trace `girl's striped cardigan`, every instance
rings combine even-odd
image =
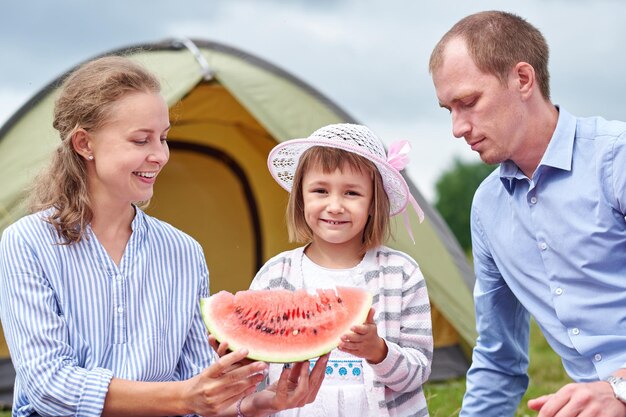
[[[433,349],[432,327],[430,313],[430,305],[424,278],[417,263],[407,254],[384,246],[380,246],[367,252],[361,265],[367,288],[373,295],[373,307],[376,311],[375,318],[379,335],[385,339],[388,347],[388,356],[379,364],[368,364],[364,366],[364,378],[366,383],[370,416],[428,416],[428,410],[422,387],[430,374]],[[278,255],[269,260],[257,274],[251,285],[251,289],[276,289],[281,288],[294,290],[302,287],[301,264],[304,246]]]

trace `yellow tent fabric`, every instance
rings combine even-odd
[[[260,266],[272,255],[295,246],[287,241],[284,212],[288,194],[271,179],[266,164],[267,154],[277,142],[296,137],[304,137],[323,125],[340,122],[355,122],[348,114],[306,84],[269,63],[241,51],[214,43],[196,40],[192,45],[198,48],[195,55],[180,42],[168,40],[157,44],[130,47],[116,51],[139,61],[161,78],[164,96],[169,105],[172,127],[169,137],[171,153],[170,161],[156,183],[155,195],[147,211],[187,232],[201,243],[209,266],[211,291],[245,289]],[[406,252],[418,261],[426,278],[432,305],[436,348],[433,378],[438,379],[461,375],[466,370],[467,361],[457,345],[472,346],[475,336],[471,290],[473,275],[457,243],[444,223],[411,182],[407,180],[414,195],[425,211],[427,220],[421,225],[411,212],[410,218],[416,241],[415,246],[408,238],[400,218],[392,222],[396,240],[387,243]],[[51,126],[52,109],[58,83],[56,80],[35,96],[0,129],[0,231],[26,213],[21,202],[26,188],[60,140]]]

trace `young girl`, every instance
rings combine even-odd
[[[381,245],[389,233],[389,217],[404,211],[408,203],[412,202],[421,219],[423,215],[408,190],[408,186],[399,172],[408,161],[404,153],[387,156],[381,142],[367,127],[351,124],[336,124],[321,128],[305,139],[295,139],[279,144],[270,153],[268,164],[272,175],[279,184],[291,193],[287,209],[287,222],[290,240],[307,243],[304,247],[282,253],[269,260],[251,283],[251,289],[309,289],[339,286],[363,286],[372,293],[374,302],[366,321],[342,336],[338,349],[332,351],[326,370],[326,376],[316,400],[302,409],[283,412],[279,416],[427,416],[428,412],[422,386],[430,374],[433,346],[431,331],[430,308],[424,279],[416,262],[408,255]],[[270,368],[270,382],[276,378],[278,370],[273,364]]]
[[[105,57],[82,65],[64,81],[54,109],[54,126],[59,132],[61,141],[48,170],[37,179],[31,202],[33,213],[5,229],[0,244],[0,314],[16,375],[12,416],[79,416],[122,415],[145,416],[182,415],[235,415],[260,416],[312,401],[324,375],[320,366],[311,373],[300,364],[282,374],[279,383],[259,392],[254,392],[267,366],[263,363],[242,363],[246,350],[228,353],[214,363],[199,309],[199,299],[208,295],[208,273],[201,246],[186,234],[144,213],[136,203],[151,200],[154,182],[170,157],[166,138],[170,127],[168,107],[160,93],[159,81],[141,66],[122,57]],[[245,406],[238,401],[251,392]]]

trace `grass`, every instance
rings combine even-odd
[[[522,400],[515,415],[517,417],[527,417],[536,416],[536,412],[527,408],[526,404],[529,399],[554,392],[571,381],[563,369],[560,358],[556,355],[546,342],[537,325],[533,322],[531,326],[530,353],[530,362],[529,371],[530,381],[529,388]],[[459,414],[462,400],[465,389],[465,379],[461,379],[437,383],[426,384],[425,390],[429,411],[431,417],[453,417]]]
[[[530,365],[529,369],[530,381],[529,388],[516,413],[516,417],[529,417],[536,416],[535,412],[526,407],[527,399],[554,392],[571,381],[564,371],[559,358],[548,345],[534,321],[531,326],[530,353]],[[429,411],[431,417],[453,417],[459,414],[462,399],[465,389],[465,379],[426,384],[425,390]],[[11,417],[10,411],[0,412],[0,417]]]

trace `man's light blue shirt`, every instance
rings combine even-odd
[[[200,314],[199,299],[208,296],[208,273],[203,253],[199,244],[189,236],[167,224],[145,214],[138,208],[132,224],[132,232],[119,266],[114,262],[89,228],[86,239],[71,245],[61,245],[53,226],[42,219],[42,213],[26,216],[6,229],[0,242],[0,311],[6,338],[16,370],[13,416],[97,416],[101,415],[111,379],[116,378],[139,381],[176,381],[191,378],[211,363],[212,355]]]
[[[626,367],[626,123],[607,121],[601,118],[575,118],[561,108],[556,129],[538,168],[529,180],[512,161],[506,161],[481,184],[474,198],[471,221],[476,280],[474,295],[479,336],[468,375],[466,392],[461,416],[513,416],[527,385],[529,318],[533,315],[550,345],[562,359],[566,371],[573,380],[581,382],[603,379],[619,368]]]

